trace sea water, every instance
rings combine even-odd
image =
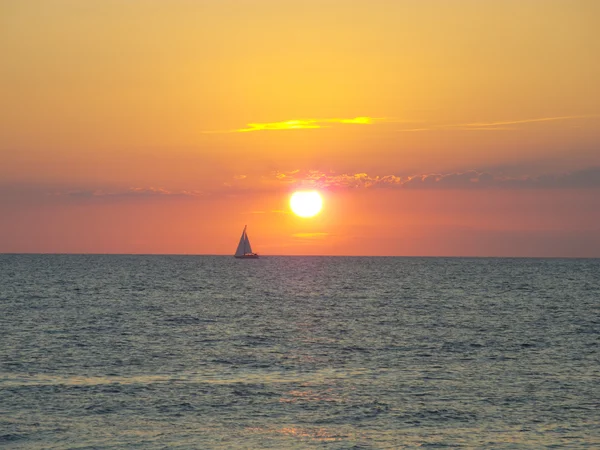
[[[328,257],[264,257],[255,261],[218,256],[0,255],[0,447],[33,449],[94,448],[186,449],[275,448],[385,449],[424,447],[514,448],[600,448],[600,260]]]

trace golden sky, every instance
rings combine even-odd
[[[245,223],[255,250],[265,254],[600,256],[600,2],[593,0],[369,0],[306,0],[301,2],[266,0],[0,0],[0,252],[69,252],[232,254]],[[323,212],[311,219],[297,218],[288,208],[289,194],[304,186],[319,189],[325,200]]]

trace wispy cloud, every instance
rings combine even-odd
[[[431,125],[426,127],[404,129],[398,130],[402,132],[413,132],[426,131],[445,130],[450,131],[454,130],[473,131],[507,131],[519,129],[519,126],[530,124],[547,122],[568,121],[598,118],[598,115],[574,115],[572,116],[560,116],[509,120],[485,122],[475,122],[452,124]]]
[[[89,198],[96,197],[164,197],[168,196],[173,197],[195,197],[203,194],[201,191],[173,190],[169,190],[161,188],[147,187],[132,187],[124,190],[110,190],[110,191],[101,189],[93,190],[73,190],[61,192],[54,192],[52,195]]]
[[[243,196],[301,189],[348,190],[354,189],[447,190],[500,189],[600,189],[600,167],[591,167],[566,173],[553,173],[537,176],[507,176],[484,171],[472,170],[460,172],[415,174],[407,176],[394,174],[376,175],[363,172],[338,174],[334,172],[324,172],[319,170],[274,172],[269,176],[237,178],[234,182],[209,190],[173,190],[151,187],[135,187],[119,190],[93,189],[53,191],[46,191],[45,195],[67,198],[115,200],[119,199],[182,198],[198,198],[220,196]],[[251,214],[289,214],[288,210],[253,210],[245,212]],[[296,236],[308,238],[310,236]]]
[[[285,180],[286,178],[290,178],[292,177],[296,174],[300,172],[300,170],[296,169],[298,170],[287,171],[289,172],[284,172],[276,171],[274,175],[278,180]]]
[[[296,119],[274,122],[248,123],[245,127],[236,129],[228,130],[205,131],[202,133],[239,133],[259,131],[294,130],[305,129],[314,129],[329,128],[337,124],[348,125],[370,125],[384,123],[397,123],[410,122],[405,120],[394,118],[359,116],[360,117],[346,118],[307,119]]]
[[[295,171],[290,175],[283,177],[278,177],[279,172],[272,176],[280,182],[299,188],[326,188],[341,189],[374,188],[417,189],[485,189],[502,188],[506,189],[537,188],[543,189],[560,188],[600,188],[600,167],[594,167],[568,173],[550,174],[539,176],[510,177],[472,170],[462,172],[421,174],[409,176],[389,175],[370,175],[366,173],[343,174],[327,173],[316,170],[312,170],[304,172]]]
[[[397,131],[406,132],[417,132],[430,131],[434,129],[435,128],[429,127],[423,127],[419,128],[415,128],[401,129]]]
[[[337,125],[366,125],[389,124],[423,124],[424,121],[403,119],[391,117],[381,117],[360,116],[352,118],[296,119],[273,122],[263,122],[249,123],[240,128],[225,130],[208,130],[201,132],[205,134],[218,133],[241,133],[263,131],[270,131],[316,129],[330,128]],[[408,128],[400,128],[396,131],[405,132],[418,132],[440,130],[494,131],[514,130],[522,125],[546,122],[561,121],[596,118],[600,117],[596,115],[573,115],[569,116],[557,116],[482,122],[472,122],[449,124],[437,124]]]
[[[389,117],[358,116],[353,118],[297,119],[273,122],[264,122],[248,123],[245,127],[226,130],[206,130],[201,132],[205,134],[220,133],[241,133],[263,131],[301,130],[330,128],[337,125],[361,125],[394,124],[424,124],[423,120],[412,120]],[[557,116],[482,122],[470,122],[450,124],[434,124],[408,128],[399,128],[395,131],[404,132],[421,132],[441,130],[452,131],[506,131],[515,130],[524,125],[546,122],[567,121],[596,118],[600,115],[571,115],[569,116]]]
[[[323,128],[323,122],[319,123],[319,120],[291,120],[279,122],[263,123],[250,123],[244,128],[233,130],[235,132],[250,132],[255,131],[278,130],[286,130],[309,129]]]
[[[514,125],[534,123],[544,122],[559,121],[579,119],[591,118],[596,116],[575,115],[577,116],[566,116],[548,117],[528,119],[514,120],[501,121],[489,122],[482,122],[468,123],[454,126],[458,127],[481,128],[487,129],[509,125]]]

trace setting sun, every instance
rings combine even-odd
[[[290,197],[290,207],[295,214],[301,217],[312,217],[319,213],[322,207],[322,203],[323,203],[321,195],[316,191],[297,191]]]

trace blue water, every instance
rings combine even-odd
[[[600,448],[600,260],[418,258],[268,257],[256,260],[199,256],[23,255],[0,255],[0,445],[9,448],[200,448],[318,448],[347,449],[437,447],[502,448]]]

